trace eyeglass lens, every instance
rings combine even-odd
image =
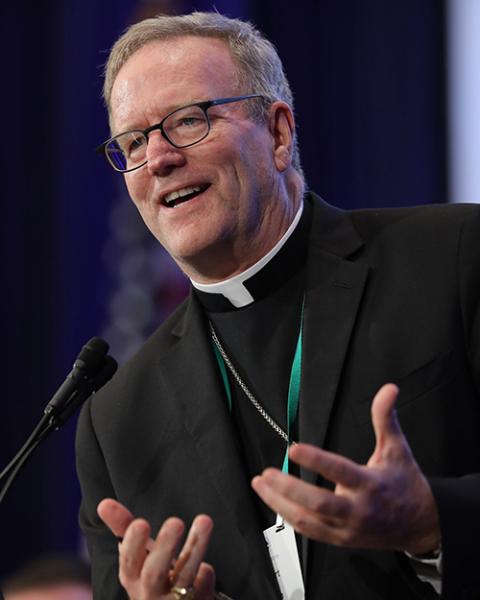
[[[165,137],[176,147],[185,147],[201,141],[208,134],[209,128],[208,118],[203,110],[198,105],[179,109],[166,117],[162,124]],[[121,171],[131,170],[144,163],[146,159],[147,138],[142,131],[131,131],[117,136],[108,143],[105,149],[112,166]]]

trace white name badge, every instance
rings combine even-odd
[[[279,516],[277,516],[277,521],[275,525],[263,531],[263,532],[282,596],[282,600],[305,600],[305,593],[303,580],[294,531],[292,527]]]

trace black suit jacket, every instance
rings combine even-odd
[[[480,354],[480,209],[475,206],[445,206],[342,212],[309,195],[314,208],[307,269],[299,430],[299,440],[333,450],[364,464],[375,446],[369,408],[374,394],[382,384],[390,380],[399,384],[398,417],[421,469],[430,477],[440,513],[444,554],[444,598],[480,598],[480,581],[476,565],[480,535],[480,476],[464,476],[480,472]],[[215,527],[207,559],[215,566],[219,588],[237,600],[279,598],[232,423],[200,306],[192,295],[103,389],[82,409],[77,436],[78,471],[83,493],[80,518],[92,556],[95,599],[125,598],[117,580],[117,542],[96,517],[96,506],[103,497],[114,497],[150,521],[155,532],[165,518],[174,514],[189,522],[201,511],[214,517]],[[303,540],[301,551],[308,598],[331,600],[435,598],[432,588],[418,580],[408,558],[403,553],[351,550]],[[307,472],[301,472],[304,479],[328,485]]]

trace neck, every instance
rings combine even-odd
[[[207,284],[190,279],[193,287],[208,294],[220,294],[229,300],[232,305],[237,308],[249,305],[255,300],[245,283],[260,272],[281,250],[296,229],[302,215],[303,209],[303,203],[302,203],[292,222],[284,234],[271,250],[264,255],[261,259],[240,273],[222,281]]]

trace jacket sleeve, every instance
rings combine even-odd
[[[442,537],[442,599],[468,600],[480,597],[480,474],[473,474],[458,478],[441,478],[429,480],[435,497],[439,514]],[[472,207],[472,213],[465,219],[459,243],[457,257],[458,291],[461,310],[463,332],[471,376],[478,393],[476,406],[471,406],[472,414],[460,415],[461,419],[468,419],[480,413],[480,209]],[[480,431],[478,431],[478,442],[480,445]],[[458,431],[459,437],[463,433]]]
[[[118,545],[115,537],[99,518],[96,511],[99,502],[104,498],[115,498],[115,492],[111,483],[106,465],[93,425],[91,415],[91,400],[83,408],[78,423],[76,441],[77,471],[82,491],[82,499],[79,518],[81,528],[86,538],[92,565],[92,583],[94,600],[128,600],[128,596],[121,586],[118,579]]]

